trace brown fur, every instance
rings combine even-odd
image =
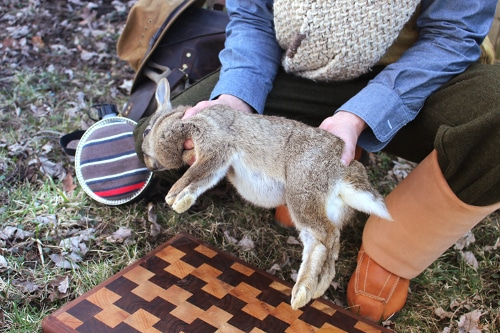
[[[370,184],[364,167],[356,161],[345,167],[340,160],[344,145],[343,141],[322,129],[311,127],[299,122],[283,118],[244,113],[221,105],[209,107],[189,118],[182,120],[182,116],[187,107],[179,107],[172,110],[169,101],[168,83],[164,81],[159,84],[156,96],[159,107],[145,132],[143,147],[146,165],[153,170],[175,169],[185,165],[195,155],[196,161],[172,187],[166,197],[166,202],[178,212],[185,212],[203,192],[216,185],[225,175],[243,197],[256,205],[270,208],[286,204],[304,245],[303,259],[292,294],[292,308],[299,308],[312,299],[321,296],[329,286],[335,274],[335,262],[338,258],[340,230],[355,209],[391,219],[382,198]],[[183,144],[190,137],[194,144],[194,150],[185,150]]]

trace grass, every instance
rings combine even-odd
[[[201,197],[195,209],[181,215],[174,213],[161,200],[150,207],[146,201],[121,207],[103,206],[92,201],[78,187],[72,192],[65,192],[62,179],[47,176],[33,160],[45,157],[62,164],[69,174],[73,173],[72,159],[58,150],[56,133],[64,133],[87,121],[85,113],[81,112],[70,116],[64,113],[74,105],[70,97],[84,85],[66,87],[67,82],[44,72],[37,74],[46,78],[40,86],[32,78],[33,73],[16,73],[16,89],[2,95],[1,100],[3,131],[0,137],[0,166],[3,170],[0,186],[0,231],[10,225],[28,233],[27,238],[0,240],[0,254],[7,260],[8,268],[0,269],[0,323],[0,332],[39,332],[42,319],[70,300],[75,298],[136,260],[179,232],[187,232],[211,244],[223,249],[264,270],[279,266],[274,274],[292,283],[291,276],[300,264],[301,246],[287,243],[288,237],[297,237],[295,231],[282,228],[274,223],[272,211],[254,207],[243,201],[229,188],[223,186]],[[385,324],[399,332],[441,332],[448,327],[456,329],[460,317],[473,310],[479,309],[482,314],[480,323],[484,332],[499,332],[500,293],[498,289],[500,256],[497,251],[488,249],[496,244],[500,236],[498,215],[493,215],[475,228],[476,241],[466,249],[475,254],[480,266],[475,270],[466,265],[457,250],[451,249],[421,275],[412,281],[408,304],[400,314]],[[366,216],[359,214],[353,223],[344,229],[342,237],[342,251],[337,267],[336,288],[331,287],[325,296],[345,307],[345,288],[355,264],[354,259],[361,240],[362,227]],[[58,268],[50,256],[54,254],[68,255],[60,241],[93,227],[94,233],[85,243],[88,249],[77,267],[70,269]],[[372,181],[382,193],[388,193],[397,183],[390,175],[393,157],[384,154],[372,155],[369,173]],[[132,236],[124,242],[113,242],[109,237],[121,227],[132,229]],[[245,250],[230,242],[228,236],[239,240],[248,235],[255,243],[254,249]],[[162,229],[159,235],[151,236],[151,222],[148,211],[152,206],[155,210],[156,218]],[[33,104],[53,109],[42,118],[30,111]],[[439,307],[453,314],[442,319],[434,314]],[[105,80],[96,73],[86,73],[81,79]],[[90,89],[84,92],[98,100],[103,92]],[[63,102],[45,96],[49,90],[62,97]],[[59,289],[66,276],[70,285],[62,293]]]
[[[87,112],[93,103],[114,102],[121,108],[127,96],[118,87],[125,78],[131,79],[131,72],[116,70],[127,67],[113,56],[112,61],[98,66],[82,63],[73,68],[45,65],[30,68],[16,67],[0,80],[0,229],[0,233],[17,228],[13,236],[0,236],[0,332],[40,332],[42,319],[67,302],[77,297],[155,248],[179,232],[187,232],[264,270],[275,267],[274,274],[290,282],[292,274],[299,268],[302,246],[288,243],[290,237],[297,237],[296,232],[274,224],[272,211],[256,208],[243,201],[231,190],[223,186],[202,196],[194,209],[180,215],[173,212],[160,200],[150,205],[145,201],[121,207],[111,207],[97,204],[85,195],[78,185],[73,191],[66,191],[65,180],[77,185],[74,175],[73,159],[63,153],[59,146],[59,138],[62,134],[91,125]],[[500,254],[498,250],[500,235],[500,214],[496,213],[483,221],[473,230],[476,240],[463,250],[472,252],[479,263],[476,270],[465,263],[459,250],[451,248],[437,261],[411,282],[408,303],[400,314],[384,324],[398,332],[446,332],[468,332],[458,328],[459,319],[474,310],[481,311],[479,330],[490,333],[500,332]],[[326,297],[345,307],[345,288],[355,265],[355,260],[366,215],[360,214],[342,233],[342,248],[337,265],[336,285],[328,290]],[[391,174],[394,157],[384,154],[372,155],[368,171],[371,180],[383,194],[388,194],[397,182]],[[85,235],[86,230],[93,230],[89,238],[82,238],[80,252],[65,248],[64,240]],[[246,250],[234,244],[231,239],[242,240],[246,235],[254,241],[254,248]],[[131,237],[118,242],[112,235],[120,228],[131,229]],[[74,265],[70,268],[59,268],[53,258],[63,258]],[[42,167],[45,160],[52,162],[60,173],[52,173]],[[159,235],[151,232],[154,218],[161,227]],[[435,314],[440,308],[449,315],[443,317]],[[117,31],[110,31],[112,41],[116,43]],[[81,260],[71,262],[71,254],[80,256]],[[2,266],[2,257],[6,260],[7,267]]]

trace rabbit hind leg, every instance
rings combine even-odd
[[[340,235],[341,229],[351,217],[353,210],[339,196],[339,187],[334,187],[325,200],[314,200],[310,197],[301,203],[307,202],[306,206],[302,205],[289,205],[290,213],[300,233],[300,238],[304,246],[302,262],[292,296],[292,306],[299,307],[305,305],[309,300],[322,296],[327,290],[335,276],[335,264],[338,258],[340,249]]]
[[[302,262],[300,266],[296,282],[292,290],[292,294],[291,305],[293,309],[297,309],[307,304],[313,297],[316,293],[319,277],[323,264],[327,257],[327,249],[308,229],[301,229],[299,236],[304,246],[303,251]]]
[[[303,306],[313,298],[321,296],[328,288],[335,275],[335,263],[338,257],[339,249],[340,228],[329,220],[325,206],[325,200],[312,200],[310,196],[307,201],[302,201],[302,205],[289,205],[290,213],[299,232],[299,236],[304,246],[302,260],[296,283],[292,291],[292,307],[297,308]]]

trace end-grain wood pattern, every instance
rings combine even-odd
[[[290,308],[291,285],[265,272],[251,266],[230,255],[201,242],[187,235],[181,234],[85,294],[66,305],[46,318],[43,323],[44,333],[66,332],[91,333],[183,332],[190,333],[229,332],[233,333],[244,332],[352,332],[359,333],[391,332],[384,328],[361,318],[331,303],[317,299],[298,311]]]

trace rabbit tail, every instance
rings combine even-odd
[[[339,196],[344,203],[352,208],[365,213],[378,216],[387,220],[392,220],[392,218],[388,211],[382,196],[368,184],[364,182],[360,183],[342,181],[339,191]]]
[[[366,170],[362,164],[357,161],[353,161],[348,167],[348,171],[345,177],[340,181],[340,185],[338,189],[338,195],[343,202],[350,207],[367,214],[378,216],[387,220],[392,220],[384,201],[383,197],[377,192],[369,182]]]

